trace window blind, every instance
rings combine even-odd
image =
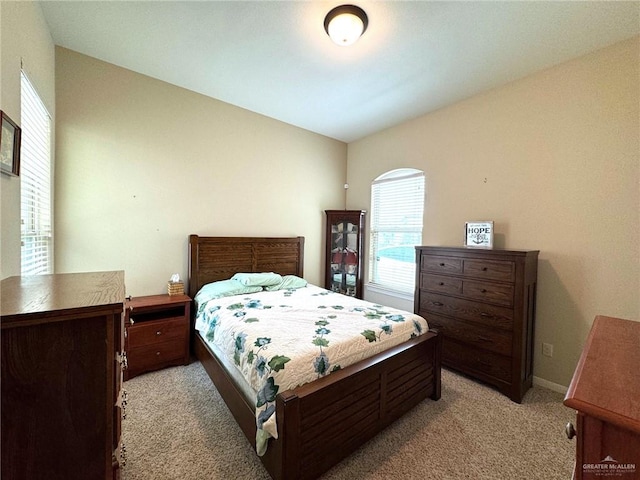
[[[21,122],[22,134],[20,167],[21,191],[21,275],[46,274],[52,272],[52,225],[51,192],[51,119],[43,103],[25,73],[21,71]]]
[[[424,173],[411,169],[403,169],[391,172],[380,177],[372,183],[372,204],[370,235],[370,283],[385,288],[404,293],[413,293],[415,282],[415,246],[422,243],[423,214],[425,193],[424,188]]]

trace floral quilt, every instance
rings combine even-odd
[[[197,306],[196,328],[208,342],[213,343],[231,359],[255,392],[256,419],[257,425],[256,448],[259,455],[265,454],[269,437],[277,438],[275,411],[276,394],[312,381],[355,363],[424,333],[429,329],[426,320],[415,314],[364,301],[329,291],[312,285],[303,288],[254,293],[214,299]]]

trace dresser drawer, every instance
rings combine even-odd
[[[513,283],[515,280],[515,266],[514,262],[506,261],[498,261],[475,259],[465,259],[463,262],[463,272],[465,276],[488,280],[504,281]]]
[[[490,376],[505,382],[511,382],[511,358],[489,352],[485,350],[473,347],[450,339],[445,336],[443,339],[443,364],[459,370],[473,374],[479,373]]]
[[[472,299],[508,306],[513,306],[514,289],[513,285],[487,283],[465,280],[463,283],[463,287],[462,292],[464,296]]]
[[[183,359],[185,356],[185,338],[180,338],[160,343],[132,348],[127,353],[131,370],[142,371],[152,369],[166,362]]]
[[[462,279],[457,278],[427,274],[421,274],[420,279],[420,288],[423,289],[442,293],[455,294],[461,295],[463,291]]]
[[[462,319],[477,324],[509,331],[513,329],[513,309],[498,306],[464,299],[457,298],[425,291],[420,291],[419,315],[425,316],[429,313],[433,313],[441,315],[445,315]]]
[[[511,355],[512,351],[512,336],[510,332],[503,330],[489,328],[465,322],[460,320],[433,314],[427,314],[426,319],[430,328],[436,329],[447,338],[453,339],[465,344],[497,353],[503,355]]]
[[[142,346],[165,342],[174,339],[179,339],[184,345],[188,332],[188,323],[184,317],[175,317],[165,319],[146,322],[133,324],[128,329],[128,343],[129,349]]]
[[[463,271],[463,259],[443,256],[423,255],[422,254],[420,270],[422,271],[447,274],[461,274]]]

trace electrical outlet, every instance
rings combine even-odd
[[[553,356],[553,345],[548,343],[542,343],[542,353],[544,356],[551,357]]]

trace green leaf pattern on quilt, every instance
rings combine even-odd
[[[318,378],[325,375],[329,372],[330,363],[326,354],[323,350],[323,347],[329,347],[329,341],[325,336],[332,332],[326,327],[331,323],[327,320],[330,316],[326,318],[321,317],[321,319],[315,322],[315,325],[319,327],[315,331],[315,335],[312,341],[313,344],[319,347],[319,355],[315,358],[313,363],[315,372],[317,373]]]
[[[279,309],[296,311],[296,297],[315,298],[317,315],[315,321],[300,324],[300,332],[308,332],[308,345],[317,352],[310,356],[312,371],[317,379],[341,369],[339,358],[332,359],[333,352],[341,351],[330,347],[344,338],[345,326],[357,336],[358,318],[362,318],[361,336],[366,344],[378,344],[382,338],[394,335],[394,326],[410,319],[398,311],[376,304],[355,304],[351,298],[314,287],[313,293],[302,293],[310,288],[280,290],[269,294],[281,294],[257,298],[253,296],[213,300],[198,306],[197,313],[206,326],[205,339],[218,342],[217,334],[222,327],[233,336],[233,361],[246,377],[252,372],[255,383],[247,379],[256,389],[256,422],[259,432],[258,438],[264,439],[258,450],[264,452],[267,438],[275,433],[267,434],[261,430],[275,413],[276,398],[281,389],[281,382],[291,374],[286,370],[294,354],[280,344],[273,344],[273,313],[265,317],[267,309],[278,313]],[[420,335],[426,329],[419,321],[412,319],[412,332],[406,330],[399,342]],[[287,379],[285,389],[296,387]],[[283,299],[293,302],[293,306],[281,303]],[[273,302],[273,305],[262,303],[266,301]]]

